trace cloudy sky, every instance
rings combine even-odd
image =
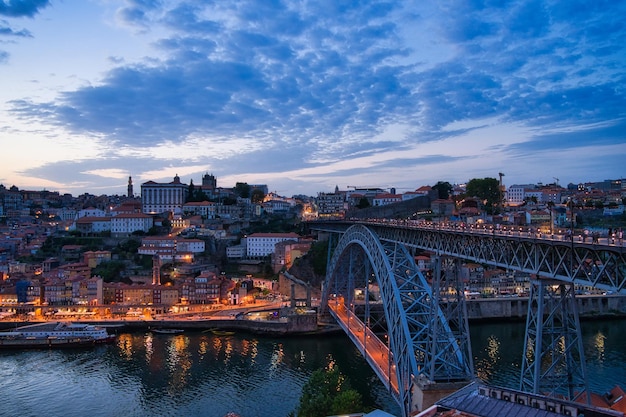
[[[124,194],[131,175],[137,192],[144,181],[170,182],[177,173],[183,182],[199,184],[204,173],[214,173],[220,186],[232,186],[237,182],[264,183],[281,195],[315,194],[355,186],[396,187],[399,193],[441,181],[459,183],[504,173],[505,184],[596,181],[626,177],[626,0],[482,1],[224,0],[0,0],[0,183],[22,189],[45,189],[71,193]]]

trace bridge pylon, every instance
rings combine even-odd
[[[521,391],[561,398],[573,401],[581,398],[590,404],[590,394],[586,376],[586,367],[578,312],[573,284],[542,279],[538,279],[531,282],[520,384]]]

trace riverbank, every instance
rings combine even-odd
[[[208,317],[195,315],[160,316],[154,319],[137,317],[130,318],[100,319],[94,318],[86,319],[70,319],[73,321],[84,322],[109,328],[111,332],[146,330],[158,328],[163,329],[181,329],[189,331],[221,330],[226,331],[239,331],[256,334],[263,334],[279,336],[292,335],[308,335],[321,334],[340,330],[339,326],[327,325],[318,325],[316,310],[310,310],[303,313],[292,309],[283,308],[278,310],[258,311],[252,315],[236,314],[213,315]],[[0,330],[8,330],[25,325],[46,322],[52,320],[38,320],[34,318],[26,321],[0,321]]]
[[[528,310],[528,297],[500,297],[496,298],[486,298],[467,300],[468,321],[480,321],[498,319],[510,319],[521,320],[526,318]],[[617,294],[615,295],[580,295],[576,296],[578,310],[580,319],[617,318],[626,317],[626,296]]]
[[[161,315],[154,318],[131,317],[100,319],[96,318],[67,318],[71,321],[86,322],[107,327],[111,329],[140,330],[148,330],[152,328],[174,328],[192,331],[202,331],[211,329],[281,336],[294,335],[316,335],[340,332],[340,328],[335,324],[319,324],[316,310],[306,310],[283,308],[270,308],[264,311],[257,308],[247,314],[236,313],[231,310],[213,312],[209,315],[194,313],[174,315]],[[526,319],[529,299],[525,297],[497,297],[466,300],[469,322],[511,321],[522,321]],[[626,318],[626,295],[578,295],[577,300],[579,315],[582,320]],[[27,320],[10,320],[0,321],[0,330],[8,330],[20,326],[60,319],[40,320],[33,316]]]

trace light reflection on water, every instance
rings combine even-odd
[[[162,416],[221,417],[234,411],[243,417],[287,416],[297,405],[302,387],[314,370],[326,365],[328,354],[348,376],[370,406],[398,414],[398,407],[345,336],[339,335],[322,338],[289,338],[280,340],[243,334],[224,337],[191,332],[178,335],[154,335],[150,333],[120,334],[114,344],[87,350],[61,351],[0,352],[0,377],[4,396],[11,399],[8,408],[0,407],[0,416],[84,416],[103,417],[123,415],[127,417]]]
[[[475,370],[478,378],[491,384],[510,388],[519,389],[521,361],[523,350],[525,323],[502,323],[471,325],[470,329]],[[586,366],[590,388],[594,392],[603,393],[617,385],[626,386],[626,320],[597,320],[583,321],[581,325],[583,342],[586,360]],[[558,349],[563,349],[562,343]]]
[[[154,335],[150,333],[120,334],[114,344],[87,350],[0,352],[0,386],[5,398],[0,407],[0,416],[80,416],[105,417],[122,415],[126,417],[170,416],[222,417],[229,412],[235,412],[244,417],[286,417],[297,405],[302,387],[312,372],[334,361],[365,399],[366,404],[399,415],[399,408],[346,336],[272,338],[241,334],[223,337],[210,334],[189,332],[181,335]],[[518,388],[525,323],[471,324],[471,336],[476,372],[480,379],[495,385]],[[626,321],[583,321],[583,339],[591,388],[597,392],[604,392],[617,384],[626,386]]]

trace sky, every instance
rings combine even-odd
[[[576,183],[626,177],[626,0],[511,1],[497,0],[386,1],[298,0],[21,0],[0,0],[0,184],[24,189],[57,191],[74,194],[125,194],[129,175],[137,194],[145,181],[170,182],[176,174],[185,183],[200,184],[204,173],[215,174],[219,187],[232,187],[237,182],[264,184],[280,195],[311,194],[355,187],[395,187],[398,194],[441,181],[459,184],[474,178],[497,178],[502,172],[505,185],[536,183]]]

